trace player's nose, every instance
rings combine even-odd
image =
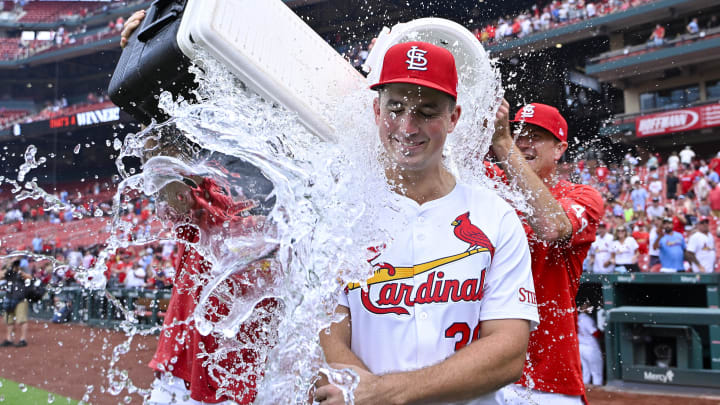
[[[402,134],[409,136],[418,133],[418,126],[416,122],[415,114],[405,114],[400,120],[399,125],[399,129]]]

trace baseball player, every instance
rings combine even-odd
[[[582,264],[595,237],[598,222],[603,210],[603,202],[599,193],[591,187],[559,180],[556,174],[557,163],[567,148],[568,125],[558,110],[548,105],[537,103],[528,104],[518,111],[514,120],[517,138],[513,140],[509,124],[509,104],[504,100],[498,114],[492,150],[509,179],[523,189],[534,212],[525,218],[532,259],[532,270],[534,282],[537,287],[537,300],[541,322],[537,330],[531,334],[528,350],[528,360],[522,377],[518,383],[505,387],[506,404],[579,404],[586,401],[577,338],[577,314],[575,300],[582,271]]]
[[[698,221],[696,232],[691,235],[688,241],[687,247],[687,251],[693,253],[696,259],[696,263],[691,261],[691,268],[693,272],[710,273],[714,271],[716,255],[715,250],[715,241],[714,236],[710,233],[709,226],[710,218],[706,216],[701,216]]]
[[[605,223],[601,222],[598,225],[598,233],[595,240],[591,245],[588,255],[590,258],[591,271],[594,273],[611,273],[615,270],[611,260],[612,252],[612,247],[615,239],[607,231],[607,227]]]
[[[195,405],[204,404],[252,404],[256,397],[256,380],[262,373],[262,365],[256,352],[248,347],[272,345],[275,337],[264,331],[273,330],[278,303],[275,299],[266,299],[257,304],[249,321],[244,323],[235,337],[226,339],[200,334],[196,327],[193,315],[204,285],[209,281],[211,264],[190,244],[179,243],[178,260],[175,266],[174,286],[155,353],[149,365],[156,373],[148,403],[152,405],[179,404]],[[192,225],[178,227],[176,238],[194,244],[199,238],[198,228],[208,235],[224,235],[229,231],[242,232],[258,228],[264,219],[263,215],[237,215],[241,213],[259,214],[252,211],[252,203],[234,201],[229,191],[210,178],[187,176],[184,182],[174,182],[167,185],[160,191],[160,197],[177,211],[192,217]],[[222,361],[208,366],[205,360],[232,340],[245,344],[248,348],[229,352]],[[133,14],[125,24],[121,37],[121,46],[127,45],[127,40],[145,17],[145,10]],[[224,282],[229,293],[241,294],[243,282],[232,277]],[[265,276],[270,277],[275,264],[269,259],[253,263]],[[213,297],[213,317],[227,316],[229,308]],[[182,152],[166,147],[161,154],[173,156]],[[256,171],[247,174],[246,178],[259,179],[260,173]],[[230,377],[227,372],[237,375],[243,374],[248,379]],[[246,164],[241,170],[251,170]]]
[[[402,197],[405,212],[411,219],[410,226],[394,236],[370,262],[377,270],[364,289],[360,284],[350,284],[339,300],[338,312],[346,315],[343,320],[332,325],[329,334],[320,334],[327,361],[337,367],[350,367],[360,376],[359,383],[354,392],[354,404],[433,403],[504,404],[499,388],[518,379],[523,369],[529,332],[537,323],[536,299],[530,271],[530,257],[523,228],[514,210],[493,192],[458,183],[441,162],[445,140],[460,119],[461,108],[456,105],[457,72],[452,54],[443,48],[421,42],[395,44],[385,54],[379,82],[370,87],[379,93],[373,104],[375,119],[387,159],[386,176]],[[341,390],[331,384],[317,388],[315,399],[324,405],[344,403]]]

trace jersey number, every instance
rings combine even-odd
[[[472,336],[470,326],[466,323],[456,322],[446,329],[445,333],[445,337],[452,339],[456,337],[459,333],[460,337],[456,342],[453,350],[458,351],[467,345],[471,340],[474,341],[479,339],[480,331],[480,327],[481,323],[479,321],[478,323],[472,332]]]
[[[575,213],[575,215],[580,221],[581,225],[577,232],[577,233],[581,233],[588,225],[588,222],[584,215],[585,211],[585,208],[577,204],[572,204],[571,207]]]

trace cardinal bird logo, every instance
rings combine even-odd
[[[466,251],[470,251],[474,248],[487,248],[491,255],[491,257],[494,256],[494,247],[486,235],[476,226],[472,224],[469,218],[470,213],[466,212],[455,219],[451,224],[454,228],[454,233],[457,238],[469,244],[469,245]]]

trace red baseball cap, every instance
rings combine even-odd
[[[536,125],[545,129],[552,133],[558,139],[563,142],[567,141],[568,126],[566,121],[555,107],[538,103],[527,104],[517,112],[514,119],[510,122],[518,122]]]
[[[710,221],[710,217],[708,216],[700,216],[698,220],[698,222],[709,221]]]
[[[385,54],[379,82],[369,87],[375,89],[380,86],[392,83],[409,83],[431,88],[448,94],[457,100],[457,89],[458,77],[454,58],[451,52],[444,48],[424,42],[415,41],[397,44],[388,49]]]

